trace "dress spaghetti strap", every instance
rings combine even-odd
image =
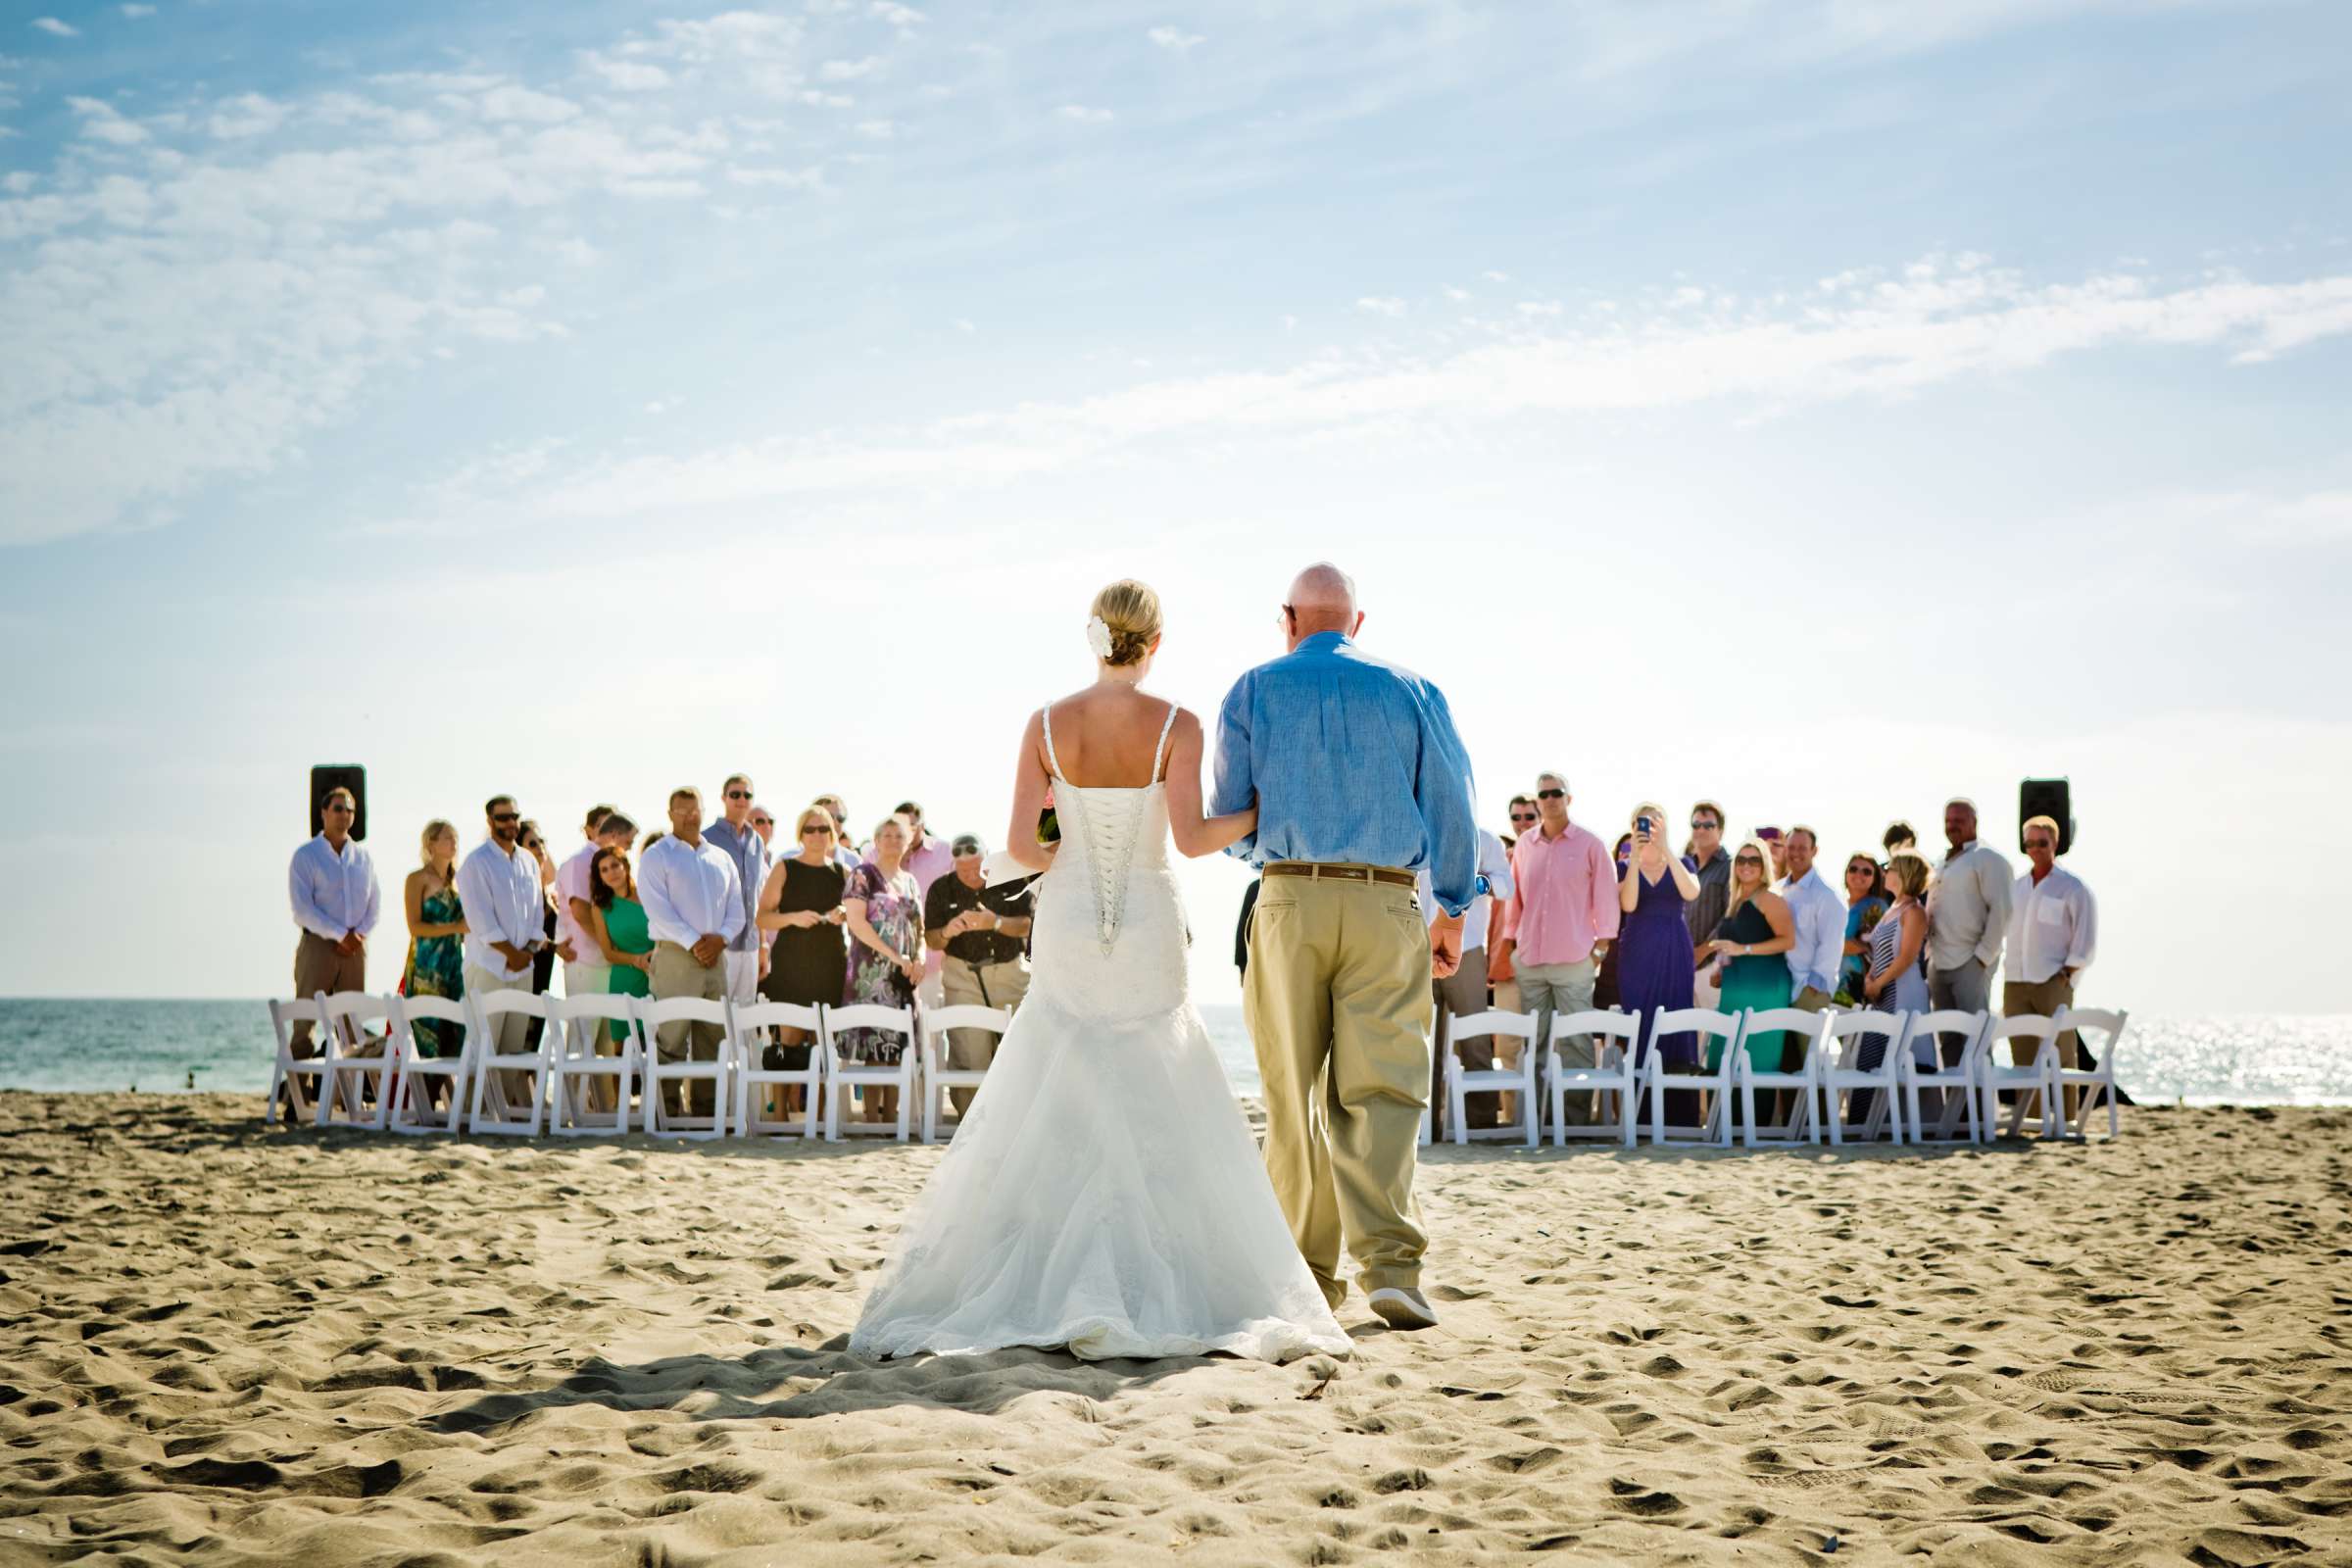
[[[1058,781],[1067,782],[1060,769],[1053,739],[1051,720],[1051,704],[1047,704],[1041,710],[1045,746],[1052,774]]]
[[[1155,784],[1161,781],[1161,768],[1166,745],[1177,710],[1177,705],[1171,701],[1157,741],[1151,775],[1151,782]]]

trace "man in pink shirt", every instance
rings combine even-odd
[[[1538,828],[1519,835],[1512,853],[1513,892],[1501,910],[1502,939],[1497,948],[1518,976],[1522,1009],[1537,1014],[1540,1030],[1548,1031],[1553,1013],[1590,1010],[1599,963],[1620,926],[1619,891],[1609,851],[1598,837],[1569,821],[1570,797],[1564,777],[1547,771],[1537,779]],[[1594,1065],[1592,1037],[1575,1034],[1555,1042],[1564,1067]],[[1591,1095],[1571,1095],[1564,1111],[1571,1123],[1589,1124],[1593,1112]]]
[[[585,843],[559,866],[556,876],[559,948],[567,944],[570,956],[564,960],[564,994],[569,997],[603,993],[609,988],[609,964],[593,934],[591,866],[599,851],[607,847],[624,851],[634,842],[634,823],[607,804],[591,807],[584,823]]]

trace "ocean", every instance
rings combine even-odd
[[[266,1092],[274,1042],[264,1004],[257,1001],[65,1000],[0,999],[0,1089],[53,1092]],[[2130,1095],[2143,1103],[2352,1104],[2352,1015],[2241,1016],[2132,1019],[2118,1074]],[[1236,1094],[1255,1095],[1260,1083],[1239,1005],[1205,1005],[1201,1010]]]

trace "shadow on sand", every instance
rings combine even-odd
[[[626,1366],[596,1357],[553,1387],[538,1391],[487,1394],[463,1408],[432,1418],[426,1425],[443,1433],[482,1433],[541,1410],[592,1403],[626,1411],[686,1409],[695,1420],[792,1419],[903,1406],[992,1414],[1032,1394],[1058,1395],[1099,1402],[1224,1357],[1086,1360],[1064,1352],[1029,1348],[878,1361],[849,1353],[845,1335],[816,1348],[774,1347],[732,1359],[694,1352]],[[1285,1368],[1308,1392],[1328,1379],[1333,1364],[1329,1357],[1308,1356]],[[1387,1332],[1375,1324],[1355,1331],[1359,1340]]]

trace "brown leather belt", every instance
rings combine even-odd
[[[1396,868],[1316,862],[1275,862],[1264,867],[1262,874],[1267,877],[1284,876],[1306,877],[1321,880],[1333,880],[1387,884],[1412,888],[1417,886],[1416,875]]]

